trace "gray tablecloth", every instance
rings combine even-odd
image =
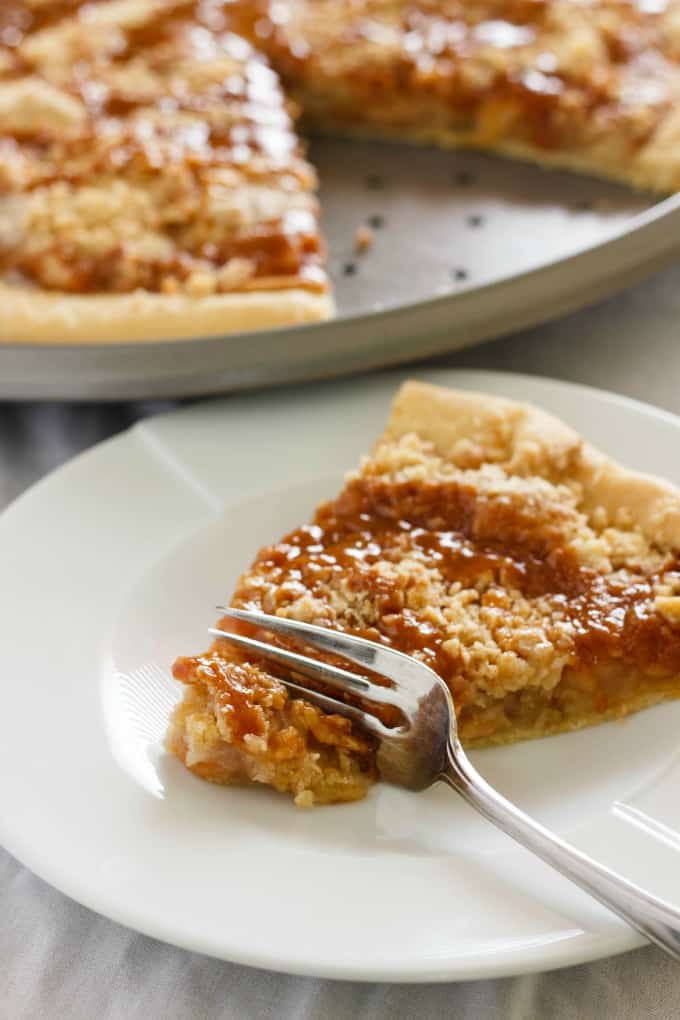
[[[312,980],[276,975],[215,961],[163,945],[122,928],[65,899],[0,850],[0,1020],[266,1020],[369,1018],[379,1020],[455,1018],[459,1020],[564,1020],[676,1020],[680,1015],[680,969],[652,947],[611,960],[552,973],[501,981],[433,986],[366,985]],[[675,268],[612,300],[548,326],[446,358],[446,365],[511,370],[555,376],[619,391],[680,413],[680,268]],[[108,405],[0,405],[0,508],[20,493],[26,486],[83,448],[128,426],[137,418],[173,406],[169,404]]]

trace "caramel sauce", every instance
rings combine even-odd
[[[212,168],[235,168],[246,180],[286,175],[304,185],[309,176],[276,77],[249,42],[232,30],[241,26],[236,13],[218,0],[180,0],[149,22],[123,31],[124,44],[111,54],[96,54],[92,62],[86,54],[74,64],[66,89],[82,101],[89,117],[72,137],[53,136],[48,132],[3,135],[34,156],[33,179],[25,183],[25,191],[60,182],[78,187],[102,174],[168,175],[171,183],[176,167],[192,174],[194,195],[186,194],[189,203],[204,189],[204,174]],[[85,256],[74,246],[58,244],[53,252],[25,255],[19,250],[0,251],[0,271],[13,270],[44,287],[43,264],[47,255],[54,254],[63,268],[58,289],[71,293],[122,292],[139,288],[160,292],[168,278],[181,285],[191,273],[195,259],[220,267],[236,256],[250,259],[252,276],[238,288],[256,290],[265,285],[325,290],[324,254],[314,214],[303,217],[293,215],[261,222],[233,233],[224,244],[184,244],[180,232],[172,233],[180,254],[167,259],[137,261],[131,274],[123,246],[100,255]],[[57,23],[61,17],[78,16],[82,0],[59,1],[33,12],[19,0],[6,0],[0,6],[0,45],[16,47],[28,34]],[[171,84],[177,60],[196,58],[197,63],[231,56],[238,71],[205,87],[176,88]],[[162,77],[160,85],[121,84],[107,80],[106,68],[138,59]]]
[[[460,0],[404,2],[396,11],[376,0],[350,5],[342,23],[342,37],[309,46],[304,32],[288,34],[287,23],[296,11],[264,0],[176,0],[149,22],[126,29],[117,52],[77,60],[65,88],[82,101],[89,115],[84,126],[66,140],[46,133],[13,138],[46,169],[25,184],[26,191],[60,180],[76,187],[99,174],[173,175],[177,167],[190,171],[197,193],[203,187],[201,172],[212,167],[234,167],[247,178],[265,172],[299,179],[305,168],[276,78],[257,51],[261,47],[274,58],[275,66],[295,84],[308,74],[313,83],[337,49],[374,43],[384,46],[383,59],[368,59],[345,73],[341,93],[347,100],[333,115],[351,122],[411,95],[417,101],[405,105],[402,127],[408,129],[428,103],[443,104],[453,126],[462,131],[481,122],[491,144],[497,135],[547,148],[578,145],[580,123],[607,125],[631,109],[668,107],[673,95],[663,69],[674,70],[664,52],[665,34],[657,29],[664,4],[613,3],[610,11],[593,10],[608,56],[594,67],[575,70],[559,66],[556,56],[539,45],[548,30],[550,7],[541,0],[493,0],[468,6]],[[182,253],[219,267],[232,256],[253,257],[254,273],[247,288],[261,288],[267,280],[324,290],[323,252],[316,234],[287,220],[274,220],[231,240],[224,250],[208,254],[185,248]],[[67,270],[60,288],[76,293],[144,288],[159,291],[168,277],[181,285],[190,271],[183,259],[143,263],[136,273],[115,273],[116,265],[125,258],[124,250],[108,252],[98,263],[62,246],[52,253]],[[0,49],[11,55],[5,77],[32,71],[21,63],[20,44],[28,35],[68,18],[84,17],[84,0],[56,0],[33,10],[21,0],[0,2]],[[172,73],[179,60],[194,57],[197,63],[227,54],[235,58],[239,72],[202,88],[172,88]],[[139,59],[161,76],[161,86],[133,85],[107,79],[106,70]],[[49,287],[41,258],[19,260],[6,251],[0,269],[12,268],[36,283]],[[630,117],[630,148],[643,144],[657,122],[654,116]],[[181,114],[192,120],[188,128],[172,117]]]
[[[347,13],[342,24],[342,46],[382,44],[384,52],[379,60],[369,55],[364,63],[340,72],[342,88],[339,102],[332,97],[334,117],[351,123],[362,119],[362,110],[412,97],[413,109],[405,108],[403,121],[393,120],[394,127],[417,126],[423,100],[439,103],[448,109],[453,125],[464,132],[466,123],[475,124],[478,111],[490,111],[490,124],[498,110],[498,131],[547,150],[572,141],[569,125],[579,126],[574,116],[592,124],[593,111],[602,110],[608,121],[627,118],[629,103],[625,96],[630,78],[635,93],[636,63],[663,63],[668,40],[657,24],[664,5],[646,7],[626,2],[595,5],[591,19],[601,35],[606,57],[591,66],[560,66],[550,47],[553,5],[540,0],[489,0],[471,5],[455,0],[445,4],[432,0],[399,4],[398,12],[382,6],[378,0],[365,0]],[[308,73],[313,93],[317,68],[331,64],[338,41],[316,32],[311,17],[301,31],[275,21],[257,34],[283,75],[294,86]],[[638,104],[668,108],[673,94],[663,70],[654,79],[659,87],[654,95],[650,89]],[[633,148],[645,142],[651,127],[629,120]],[[485,121],[485,131],[495,131]]]
[[[49,27],[65,16],[74,12],[86,0],[55,0],[36,9],[32,9],[20,0],[3,0],[0,4],[0,47],[5,46],[11,48],[18,46],[27,34]]]
[[[268,686],[255,667],[221,660],[209,654],[201,656],[177,658],[173,665],[173,676],[182,683],[200,683],[216,690],[221,712],[227,719],[231,728],[234,743],[239,744],[246,734],[262,735],[265,730],[265,717],[257,696],[263,685]]]
[[[236,257],[247,257],[255,267],[253,276],[240,286],[241,290],[255,290],[265,281],[268,288],[276,288],[279,278],[288,286],[305,286],[311,290],[324,290],[325,276],[322,271],[323,259],[323,245],[317,233],[287,233],[280,222],[263,226],[218,247],[213,246],[206,252],[205,246],[193,253],[189,248],[170,258],[141,262],[137,265],[134,283],[127,284],[122,274],[117,273],[117,267],[125,262],[126,254],[120,246],[102,256],[88,258],[63,247],[58,253],[61,261],[69,270],[68,280],[63,279],[61,289],[68,293],[118,292],[123,293],[139,287],[154,292],[162,289],[163,282],[169,278],[185,281],[193,270],[191,255],[208,259],[218,266]],[[3,258],[0,251],[0,270],[12,268],[30,278],[37,278],[43,254],[34,257],[10,252]],[[318,266],[318,276],[312,271]],[[120,286],[115,285],[116,280],[121,280]]]
[[[379,561],[395,564],[408,557],[439,573],[446,587],[456,583],[467,589],[482,581],[486,598],[493,600],[493,589],[514,589],[531,598],[545,597],[572,627],[573,643],[570,665],[587,671],[616,660],[652,673],[673,674],[680,672],[680,635],[654,609],[654,585],[657,575],[629,577],[599,573],[579,563],[573,552],[560,541],[559,532],[537,516],[536,508],[522,511],[501,497],[483,498],[458,483],[391,484],[363,479],[351,482],[336,502],[321,506],[312,523],[296,529],[278,543],[263,550],[237,589],[234,605],[265,607],[269,612],[305,595],[327,602],[329,590],[339,591],[340,581],[352,592],[366,594],[375,611],[367,621],[355,617],[353,609],[339,615],[333,626],[419,656],[453,686],[458,668],[441,644],[452,635],[436,625],[429,614],[406,607],[403,585],[386,571],[371,570]]]

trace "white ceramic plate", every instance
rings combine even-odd
[[[380,144],[325,141],[314,144],[311,157],[320,174],[322,211],[339,316],[333,321],[273,331],[172,341],[110,344],[64,345],[0,344],[0,398],[71,399],[161,397],[202,394],[330,376],[414,360],[463,347],[543,321],[622,289],[677,256],[680,243],[680,197],[658,202],[654,197],[580,175],[553,171],[474,153]],[[360,257],[353,250],[358,225],[377,222],[372,250]]]
[[[443,980],[505,975],[560,966],[615,953],[641,944],[637,935],[478,817],[445,787],[417,795],[381,785],[361,804],[303,812],[272,791],[216,788],[196,779],[162,751],[161,739],[177,690],[168,672],[175,654],[203,649],[216,604],[224,598],[259,546],[303,520],[379,433],[400,375],[392,375],[203,404],[147,422],[74,460],[27,493],[0,517],[0,648],[3,736],[0,742],[0,839],[22,862],[65,893],[107,916],[158,938],[226,959],[309,975],[397,981]],[[476,764],[492,783],[562,835],[674,902],[680,901],[680,760],[678,756],[680,702],[648,711],[623,723],[474,755]],[[425,373],[424,378],[535,401],[568,420],[602,447],[637,467],[679,477],[680,422],[668,414],[597,391],[525,376],[442,372]]]

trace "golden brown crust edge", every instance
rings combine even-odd
[[[513,474],[541,476],[555,482],[574,482],[580,485],[582,493],[581,509],[588,514],[600,509],[612,522],[623,510],[652,546],[662,549],[680,549],[680,491],[668,482],[624,467],[595,448],[563,422],[534,406],[487,394],[449,389],[411,380],[404,384],[395,398],[384,438],[395,439],[412,432],[432,443],[438,456],[454,460],[457,443],[476,444],[484,454],[484,459],[497,463]]]
[[[289,326],[326,319],[334,314],[333,298],[328,294],[298,289],[215,295],[198,298],[182,295],[164,295],[141,291],[118,295],[68,295],[21,289],[0,284],[0,342],[10,344],[56,345],[61,344],[109,344],[133,341],[159,341],[235,333]]]
[[[461,131],[436,126],[413,129],[394,129],[389,126],[352,124],[330,115],[322,121],[304,111],[303,122],[312,135],[421,146],[429,145],[444,149],[477,151],[529,164],[544,170],[560,170],[614,182],[639,190],[668,195],[680,189],[680,115],[674,111],[663,118],[652,138],[632,159],[620,159],[620,149],[616,148],[613,156],[601,145],[574,151],[557,147],[550,150],[524,142],[507,139],[490,140],[483,133],[472,130]],[[299,100],[304,110],[304,99]]]

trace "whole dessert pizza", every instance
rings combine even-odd
[[[0,341],[34,342],[138,340],[224,333],[323,319],[334,313],[315,198],[316,180],[296,131],[299,115],[301,130],[484,149],[545,164],[601,175],[664,193],[680,187],[680,2],[676,0],[90,0],[4,0],[0,4]]]
[[[434,669],[452,691],[462,743],[473,747],[545,736],[624,716],[680,694],[680,492],[666,482],[631,471],[606,457],[563,423],[536,408],[504,399],[410,382],[397,395],[385,433],[336,498],[320,506],[309,522],[261,551],[237,583],[231,605],[355,634],[412,655]],[[220,637],[205,654],[177,659],[173,674],[187,689],[172,718],[167,745],[197,776],[222,784],[256,782],[289,794],[302,806],[360,799],[378,777],[374,739],[344,715],[325,713],[305,698],[292,696],[283,682],[289,675]],[[258,637],[261,632],[227,617],[219,627]],[[401,720],[382,716],[388,727]]]

